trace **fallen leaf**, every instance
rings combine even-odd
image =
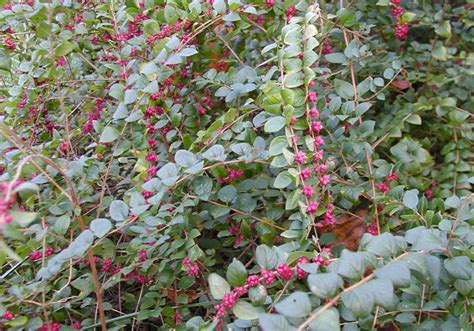
[[[182,294],[186,294],[188,297],[188,303],[193,301],[197,299],[200,295],[201,294],[196,291],[192,290],[176,290],[169,288],[171,289],[167,289],[167,298],[176,303],[178,296]]]
[[[343,246],[348,249],[353,251],[357,250],[362,236],[366,231],[366,227],[364,217],[368,214],[368,210],[363,209],[356,212],[356,214],[343,214],[337,217],[333,226],[325,227],[320,230],[320,234],[330,233],[336,236],[337,240],[329,245],[330,247]]]
[[[411,85],[409,81],[405,80],[399,80],[392,82],[392,85],[402,90],[408,89]]]

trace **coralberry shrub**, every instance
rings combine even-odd
[[[121,329],[248,330],[468,330],[472,324],[474,279],[472,260],[474,211],[472,207],[472,112],[473,107],[472,6],[461,1],[280,1],[207,0],[177,1],[154,0],[122,1],[0,1],[0,279],[0,329],[17,330]]]

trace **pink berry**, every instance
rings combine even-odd
[[[258,286],[260,282],[258,275],[252,275],[248,277],[246,281],[246,284],[252,287]]]
[[[266,269],[262,269],[261,273],[263,280],[264,281],[266,285],[270,285],[274,282],[275,278],[275,277],[274,273]]]
[[[2,317],[6,320],[10,320],[14,319],[14,314],[10,311],[5,311]]]
[[[315,117],[319,116],[319,112],[317,108],[316,107],[312,107],[310,110],[309,114],[311,115],[309,116]]]
[[[290,280],[293,276],[294,272],[293,269],[286,264],[285,263],[281,263],[277,266],[276,270],[279,276],[285,280]]]
[[[295,160],[296,162],[301,164],[305,162],[306,162],[307,157],[306,153],[302,151],[298,151],[295,156]]]
[[[307,205],[306,213],[311,214],[315,213],[317,211],[319,204],[317,201],[312,201],[308,202],[308,207]]]
[[[309,262],[307,258],[305,257],[301,257],[297,259],[297,278],[300,279],[305,279],[308,274],[307,272],[302,269],[299,265],[302,264],[306,264]]]
[[[307,197],[309,198],[310,197],[315,193],[314,189],[309,185],[303,185],[303,194]]]
[[[378,183],[376,186],[381,192],[385,194],[386,193],[389,191],[389,187],[388,186],[385,182],[380,182],[382,183]]]
[[[312,173],[312,171],[308,168],[304,168],[301,172],[301,176],[303,179],[304,180],[308,180],[310,177]]]

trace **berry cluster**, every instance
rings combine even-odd
[[[382,182],[376,184],[377,189],[383,193],[384,194],[388,193],[389,189],[390,189],[389,184],[391,182],[397,181],[399,177],[398,174],[394,173],[390,173]]]
[[[86,123],[84,124],[83,128],[83,132],[88,133],[92,132],[93,126],[93,121],[95,120],[99,120],[101,117],[101,111],[105,108],[103,99],[99,98],[95,100],[95,107],[93,112],[88,115],[88,119]]]
[[[6,37],[5,39],[4,37],[4,43],[6,48],[9,49],[14,49],[16,47],[15,43],[10,37]]]
[[[197,277],[199,273],[199,266],[197,262],[193,262],[187,257],[185,257],[182,262],[183,266],[187,269],[187,273],[188,275],[193,277]]]
[[[215,305],[216,313],[214,320],[218,321],[218,328],[221,328],[223,323],[223,319],[227,314],[227,309],[232,309],[239,298],[247,294],[250,288],[260,286],[262,283],[268,286],[274,283],[277,277],[287,282],[291,280],[296,275],[296,279],[305,279],[309,273],[303,270],[302,265],[309,263],[309,260],[305,257],[298,258],[295,266],[291,267],[285,263],[281,263],[273,270],[261,269],[260,274],[256,274],[248,276],[245,285],[236,287],[232,291],[225,294],[220,304]],[[332,257],[330,250],[325,248],[324,250],[313,259],[313,262],[326,266],[330,264],[330,260]]]
[[[234,247],[235,246],[237,246],[241,244],[244,238],[244,236],[240,228],[240,224],[236,224],[236,225],[229,228],[229,232],[231,235],[235,235]]]
[[[394,17],[396,21],[394,29],[394,33],[396,38],[400,40],[408,39],[407,38],[409,30],[409,23],[407,22],[403,22],[402,24],[402,17],[404,13],[404,9],[400,5],[400,0],[391,0],[391,8],[390,12],[393,17]]]
[[[44,257],[42,256],[47,257],[53,254],[54,253],[54,249],[51,247],[47,247],[44,251],[44,256],[43,254],[43,250],[36,250],[31,252],[28,256],[29,259],[33,261],[41,260]]]
[[[4,312],[2,316],[3,319],[8,320],[13,320],[15,316],[14,315],[12,312],[7,310],[7,311]]]
[[[219,178],[218,177],[218,181],[221,185],[226,183],[230,183],[236,179],[243,176],[244,175],[244,171],[239,169],[235,169],[228,167],[230,168],[226,168],[227,174],[227,176]]]
[[[434,181],[433,180],[430,186],[430,188],[429,188],[425,191],[425,195],[427,199],[432,199],[434,197],[433,188],[437,186],[438,186],[438,182]]]
[[[330,40],[328,39],[326,39],[323,44],[324,48],[323,46],[322,53],[325,54],[329,54],[333,52],[332,47],[330,43]]]

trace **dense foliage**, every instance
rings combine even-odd
[[[472,112],[474,105],[473,6],[462,1],[408,0],[321,1],[312,3],[275,0],[257,1],[226,0],[50,1],[29,0],[25,2],[1,1],[0,22],[0,187],[0,329],[16,330],[119,329],[151,329],[208,330],[219,328],[266,330],[470,330],[474,311],[473,247],[474,243]]]

